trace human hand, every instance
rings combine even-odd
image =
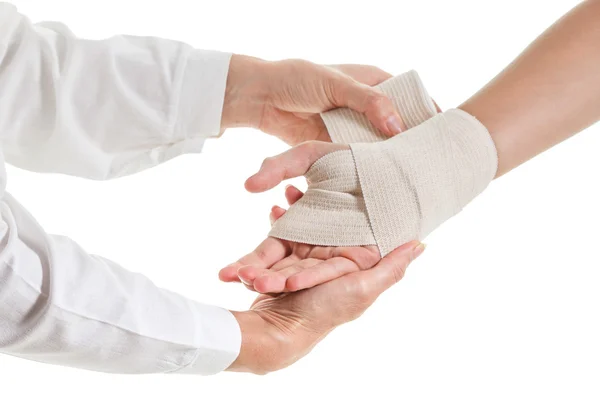
[[[377,246],[329,247],[317,246],[268,237],[252,252],[221,270],[219,276],[223,282],[242,282],[250,289],[262,293],[277,293],[287,291],[295,291],[315,286],[350,273],[371,268],[381,259]],[[258,192],[270,189],[286,179],[304,174],[316,160],[330,152],[346,149],[347,145],[314,142],[309,142],[296,147],[278,156],[265,160],[259,172],[247,180],[246,187],[250,192]],[[290,206],[302,197],[302,192],[290,185],[284,193]],[[274,208],[271,215],[273,221],[283,215],[284,209]]]
[[[295,145],[309,140],[332,141],[319,114],[330,109],[341,107],[347,107],[364,114],[374,126],[387,136],[392,136],[407,129],[405,124],[388,98],[376,89],[371,87],[389,79],[391,75],[373,66],[355,65],[324,66],[301,60],[287,60],[271,62],[240,55],[233,55],[231,60],[223,109],[221,126],[223,130],[232,127],[253,127],[278,137],[290,145]]]
[[[359,317],[376,299],[379,295],[402,279],[410,262],[420,255],[424,249],[419,242],[413,241],[398,248],[386,256],[374,267],[368,270],[351,273],[335,280],[313,288],[293,293],[286,293],[274,296],[270,295],[259,295],[248,312],[234,312],[242,331],[242,347],[237,359],[228,369],[232,371],[263,374],[287,367],[306,355],[311,349],[336,327]]]
[[[219,276],[223,282],[243,282],[247,288],[262,293],[276,293],[288,291],[297,291],[315,286],[350,273],[371,268],[380,260],[380,252],[376,246],[331,247],[317,246],[268,237],[253,251],[220,271]],[[309,169],[316,160],[331,152],[347,149],[347,145],[318,142],[308,142],[293,148],[278,156],[266,159],[258,172],[246,181],[246,188],[251,192],[261,192],[272,188],[286,179],[302,175]],[[289,205],[293,204],[302,197],[302,192],[290,185],[285,192]],[[284,209],[276,207],[272,210],[271,217],[273,221],[282,216]],[[420,251],[425,248],[422,244]]]

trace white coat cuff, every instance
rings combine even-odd
[[[191,52],[188,58],[184,73],[178,107],[178,115],[174,130],[175,137],[180,140],[214,137],[220,134],[221,117],[222,113],[231,53],[196,49]]]
[[[236,319],[230,311],[217,307],[202,305],[202,312],[195,315],[202,315],[197,321],[197,337],[199,341],[198,348],[195,358],[192,362],[176,372],[183,374],[212,375],[223,371],[229,367],[237,358],[239,354],[242,340],[240,327]]]

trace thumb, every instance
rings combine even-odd
[[[348,77],[335,80],[332,89],[332,100],[335,107],[347,107],[365,115],[370,122],[381,132],[390,137],[407,130],[407,126],[396,110],[391,100],[376,88],[360,83]]]
[[[348,149],[348,145],[321,142],[315,141],[310,141],[297,146],[277,156],[268,158],[264,160],[259,171],[246,180],[245,186],[248,191],[253,192],[262,192],[270,189],[276,186],[284,180],[293,178],[304,175],[317,160],[328,153],[338,150]]]
[[[369,295],[374,299],[398,282],[403,278],[407,268],[412,261],[422,254],[426,246],[418,241],[411,241],[397,248],[380,260],[378,264],[369,270],[363,272],[363,280],[370,282],[369,289]]]

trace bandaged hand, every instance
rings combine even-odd
[[[382,256],[409,240],[422,240],[442,223],[460,211],[464,206],[485,189],[496,173],[497,159],[495,146],[486,128],[472,116],[458,108],[437,115],[417,127],[386,141],[372,144],[351,144],[351,150],[334,150],[318,159],[305,174],[310,186],[305,195],[274,225],[270,235],[282,239],[318,245],[348,246],[377,245]],[[296,154],[273,162],[253,177],[251,187],[257,181],[272,184],[280,177],[278,169],[287,170],[284,160],[302,155]]]
[[[316,246],[300,241],[284,240],[270,236],[252,252],[220,271],[220,278],[225,281],[243,281],[248,288],[261,292],[270,292],[293,291],[311,287],[354,271],[371,268],[381,257],[378,247],[373,245],[359,246]],[[318,143],[308,143],[275,159],[266,160],[260,173],[248,180],[247,188],[251,191],[260,191],[267,190],[273,182],[279,182],[286,178],[286,174],[302,175],[321,156],[333,151],[350,149],[347,145],[333,144],[322,146]],[[410,129],[436,114],[436,107],[416,73],[412,71],[382,83],[378,88],[392,100],[396,108]],[[322,116],[333,140],[339,142],[376,142],[386,138],[370,124],[366,118],[347,109],[337,109]],[[286,191],[286,197],[290,203],[297,201],[303,194],[296,189],[290,186]],[[348,204],[347,212],[353,214],[362,224],[366,224],[365,214],[353,212],[351,208],[352,204]],[[272,215],[276,218],[282,215],[282,209],[274,207]],[[310,187],[307,195],[311,196],[313,192]]]

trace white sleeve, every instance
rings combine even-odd
[[[145,277],[128,271],[111,261],[87,253],[69,238],[46,234],[29,213],[5,191],[5,169],[0,151],[0,353],[42,362],[111,373],[140,373],[173,372],[207,375],[219,372],[227,368],[237,357],[241,343],[240,328],[234,316],[227,310],[198,303],[157,287]]]
[[[41,172],[55,172],[97,179],[106,179],[136,172],[155,165],[184,153],[199,152],[205,139],[220,134],[220,125],[230,54],[213,51],[198,50],[180,42],[148,37],[116,36],[106,40],[85,40],[76,38],[64,25],[57,23],[33,24],[10,4],[0,2],[0,142],[6,161],[24,169]]]

